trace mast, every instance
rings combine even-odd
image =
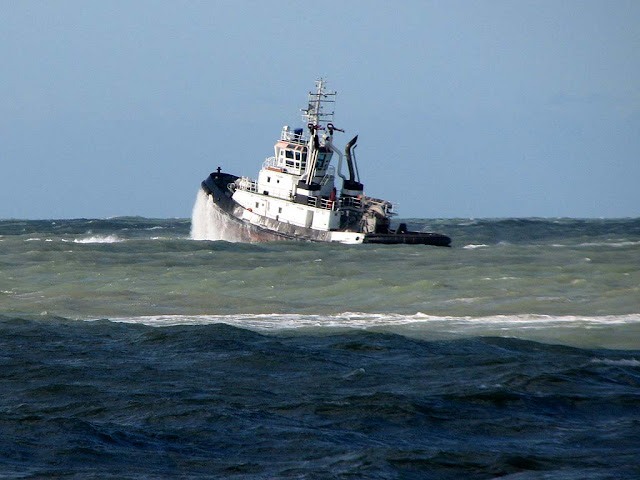
[[[301,118],[306,122],[308,127],[313,126],[317,129],[324,129],[328,123],[332,122],[334,113],[333,106],[336,100],[337,92],[325,90],[326,81],[321,78],[316,81],[316,92],[309,92],[308,107],[301,110],[303,114]],[[325,113],[324,106],[331,104],[332,111]]]
[[[316,173],[317,160],[320,146],[324,146],[324,142],[321,144],[318,132],[330,126],[329,130],[330,136],[333,132],[333,127],[331,123],[334,115],[333,104],[335,104],[337,92],[325,90],[326,81],[321,78],[316,81],[316,92],[309,92],[308,103],[308,107],[302,110],[302,118],[307,124],[310,133],[308,146],[309,158],[309,163],[307,171],[307,184],[311,183]],[[330,107],[332,111],[326,111],[325,106]]]

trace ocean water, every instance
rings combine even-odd
[[[284,242],[260,244],[234,243],[222,224],[196,202],[193,219],[0,220],[0,478],[143,478],[317,479],[336,478],[413,479],[640,479],[640,219],[405,219],[411,229],[437,231],[453,237],[453,249],[424,246],[354,246]]]

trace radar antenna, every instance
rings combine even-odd
[[[333,106],[336,100],[336,92],[325,90],[326,81],[320,77],[316,82],[316,92],[309,92],[308,105],[307,109],[302,109],[302,117],[305,122],[316,129],[322,129],[333,120],[334,111]],[[330,105],[331,109],[330,113],[324,109]]]

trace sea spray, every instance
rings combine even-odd
[[[221,240],[231,242],[252,242],[248,230],[245,226],[231,225],[231,222],[238,222],[231,219],[220,211],[214,204],[206,193],[201,188],[197,194],[192,213],[191,230],[190,235],[193,240],[204,240],[217,241]]]

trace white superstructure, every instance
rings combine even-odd
[[[390,220],[394,214],[391,202],[366,196],[361,182],[355,157],[356,136],[345,145],[344,154],[333,144],[335,132],[344,132],[333,125],[333,108],[337,93],[327,90],[323,79],[316,81],[316,91],[309,93],[307,105],[301,112],[307,128],[290,128],[284,125],[279,139],[274,145],[274,154],[264,161],[256,180],[221,172],[220,168],[202,182],[202,188],[216,207],[231,220],[230,227],[244,231],[252,241],[287,240],[295,239],[347,243],[396,243],[429,244],[448,246],[450,238],[437,234],[408,231],[403,223],[395,230],[390,229]],[[337,156],[337,166],[332,162]],[[343,166],[349,170],[343,173]]]
[[[257,224],[262,223],[259,216],[302,227],[325,231],[339,230],[341,223],[341,212],[338,204],[335,183],[335,167],[330,163],[335,153],[342,163],[342,153],[332,144],[334,131],[342,131],[332,125],[333,111],[327,112],[325,108],[335,102],[336,92],[325,91],[325,81],[318,79],[316,92],[309,94],[308,107],[302,111],[303,117],[307,122],[308,134],[302,129],[294,129],[284,126],[279,140],[274,146],[274,156],[265,159],[256,181],[243,176],[234,182],[232,198],[246,209],[242,219]],[[356,232],[341,232],[334,241],[353,243],[362,242],[363,235]],[[362,191],[352,191],[350,206],[354,211],[362,209]],[[390,214],[391,204],[387,204],[385,213]]]

